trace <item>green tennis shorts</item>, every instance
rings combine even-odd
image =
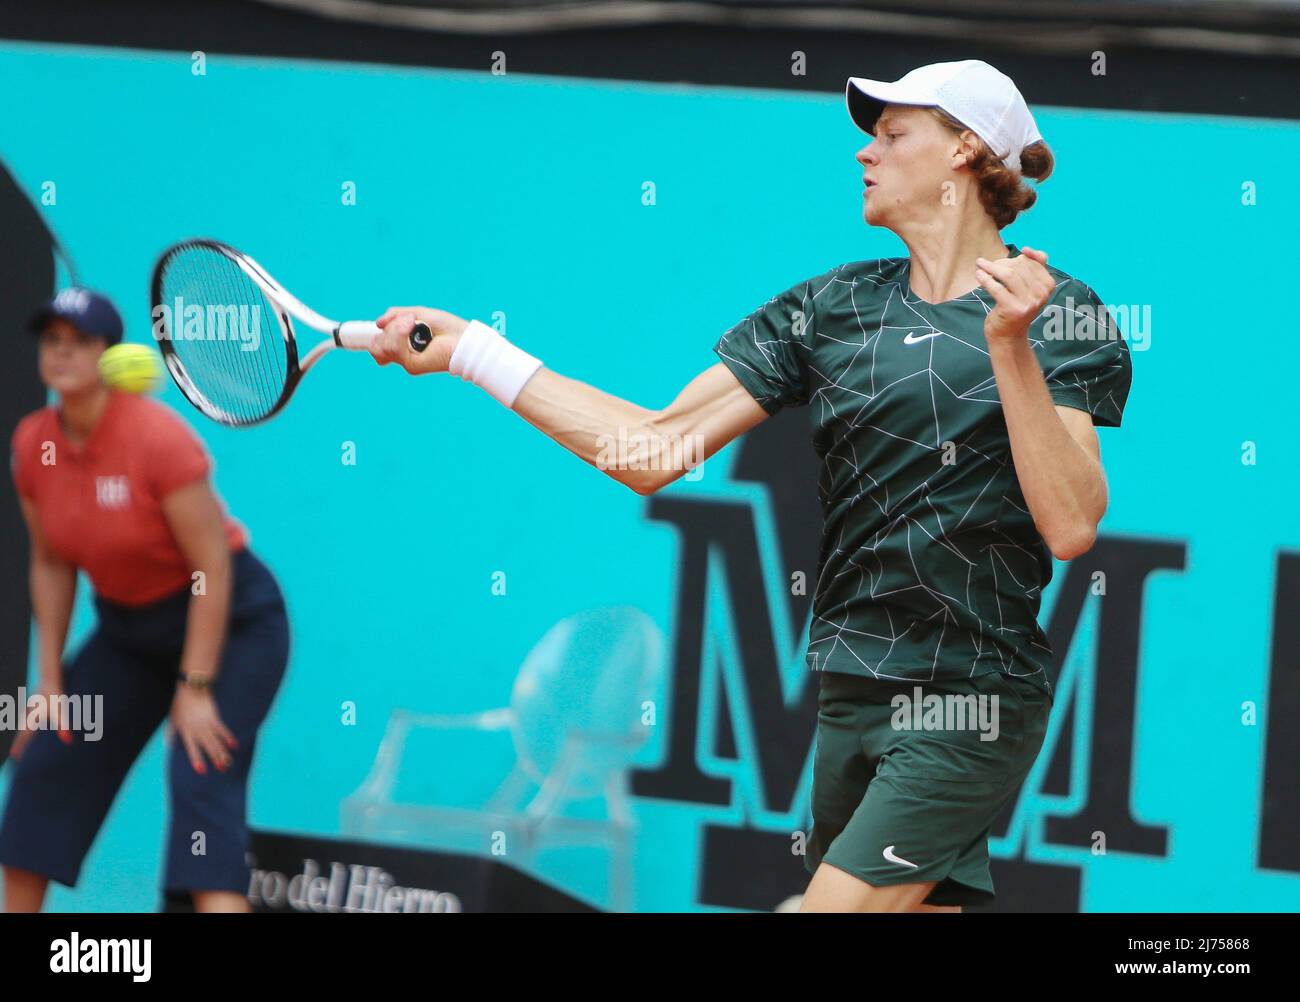
[[[988,904],[995,896],[989,869],[988,840],[992,826],[1032,766],[1045,738],[1052,699],[1034,683],[996,673],[950,682],[889,681],[827,671],[820,675],[819,711],[812,797],[813,828],[804,861],[810,875],[824,861],[875,886],[937,881],[924,903],[935,905]]]

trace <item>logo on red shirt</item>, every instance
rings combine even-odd
[[[129,506],[130,501],[129,480],[124,474],[115,476],[100,476],[96,478],[96,499],[100,508],[112,510],[122,510]]]

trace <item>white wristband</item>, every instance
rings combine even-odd
[[[473,319],[462,334],[449,362],[449,372],[483,389],[507,407],[512,407],[522,388],[543,363],[538,359],[512,344],[493,328]]]

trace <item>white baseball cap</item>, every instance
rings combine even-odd
[[[1011,79],[984,61],[971,59],[959,61],[928,64],[912,70],[898,80],[889,82],[851,76],[846,86],[846,101],[850,116],[860,129],[870,134],[885,104],[915,105],[940,108],[974,132],[1012,169],[1021,170],[1020,155],[1025,147],[1042,139],[1026,102]]]

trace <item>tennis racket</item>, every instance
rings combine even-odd
[[[267,420],[283,408],[308,370],[326,353],[335,348],[365,352],[381,329],[370,321],[336,322],[316,313],[293,296],[250,257],[221,242],[193,238],[173,245],[163,252],[154,268],[151,287],[153,331],[169,373],[187,400],[208,417],[227,426],[251,426]],[[294,320],[328,336],[300,358]],[[429,326],[417,322],[409,337],[412,350],[423,351],[433,338]]]

